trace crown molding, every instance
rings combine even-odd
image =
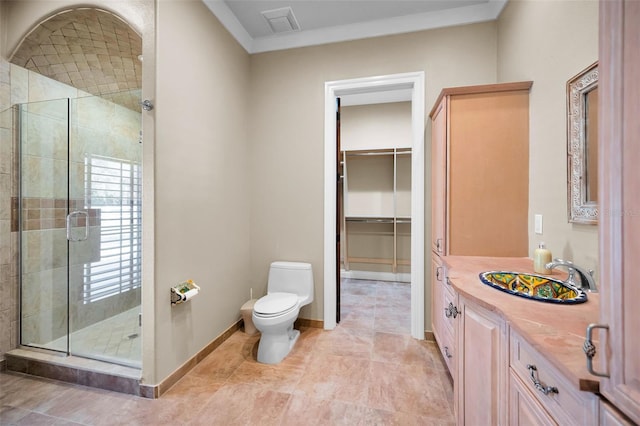
[[[486,3],[437,11],[353,24],[325,28],[321,29],[302,31],[256,38],[252,38],[228,7],[223,0],[203,0],[204,3],[245,50],[250,54],[304,47],[368,38],[413,32],[488,21],[497,19],[508,0],[490,0]]]
[[[203,2],[229,32],[248,53],[252,54],[252,47],[254,40],[239,21],[223,0],[203,0]]]

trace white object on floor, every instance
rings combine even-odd
[[[255,326],[262,334],[259,344],[257,358],[258,362],[269,364],[276,364],[282,361],[294,346],[300,334],[298,330],[293,330],[293,325],[298,316],[300,308],[312,302],[314,285],[312,267],[310,263],[286,262],[272,262],[269,273],[267,295],[259,299],[254,305],[252,319]]]

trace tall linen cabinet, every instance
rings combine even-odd
[[[522,257],[528,255],[529,122],[529,92],[533,82],[519,82],[443,89],[431,112],[432,130],[432,331],[454,381],[454,405],[459,425],[472,418],[496,424],[506,422],[496,404],[501,394],[506,394],[506,379],[499,374],[499,366],[507,357],[507,334],[501,320],[461,299],[448,283],[447,272],[440,256],[453,255]],[[491,384],[485,393],[476,392],[480,383]],[[465,372],[476,372],[464,378]],[[479,348],[484,355],[479,357]]]
[[[438,255],[517,256],[528,256],[528,241],[529,131],[529,92],[532,82],[522,82],[444,89],[431,113],[432,127],[432,249]]]
[[[609,0],[600,2],[599,125],[599,190],[598,199],[600,211],[599,225],[600,295],[600,324],[606,327],[595,346],[600,356],[594,363],[598,372],[607,376],[601,380],[600,391],[602,396],[600,425],[621,425],[640,424],[640,316],[638,312],[640,289],[638,282],[638,260],[640,256],[640,194],[637,189],[640,178],[640,129],[638,118],[640,111],[640,41],[637,24],[640,20],[640,2],[633,0]]]

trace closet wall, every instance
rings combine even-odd
[[[344,153],[344,216],[342,222],[342,252],[341,266],[346,277],[410,282],[411,207],[411,102],[396,102],[391,103],[341,107],[341,146]]]

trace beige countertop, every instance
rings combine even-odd
[[[482,283],[479,278],[480,272],[493,271],[508,271],[534,273],[532,260],[528,258],[507,258],[448,256],[443,259],[448,268],[448,277],[455,290],[468,299],[501,316],[533,347],[542,354],[563,373],[566,378],[580,390],[597,392],[599,388],[599,379],[588,372],[586,368],[586,358],[582,350],[587,324],[598,322],[599,316],[599,295],[595,293],[588,293],[588,301],[582,304],[564,305],[540,302],[516,296],[500,291]],[[566,273],[554,270],[549,276],[561,279],[566,279]],[[597,354],[593,365],[597,365]]]

